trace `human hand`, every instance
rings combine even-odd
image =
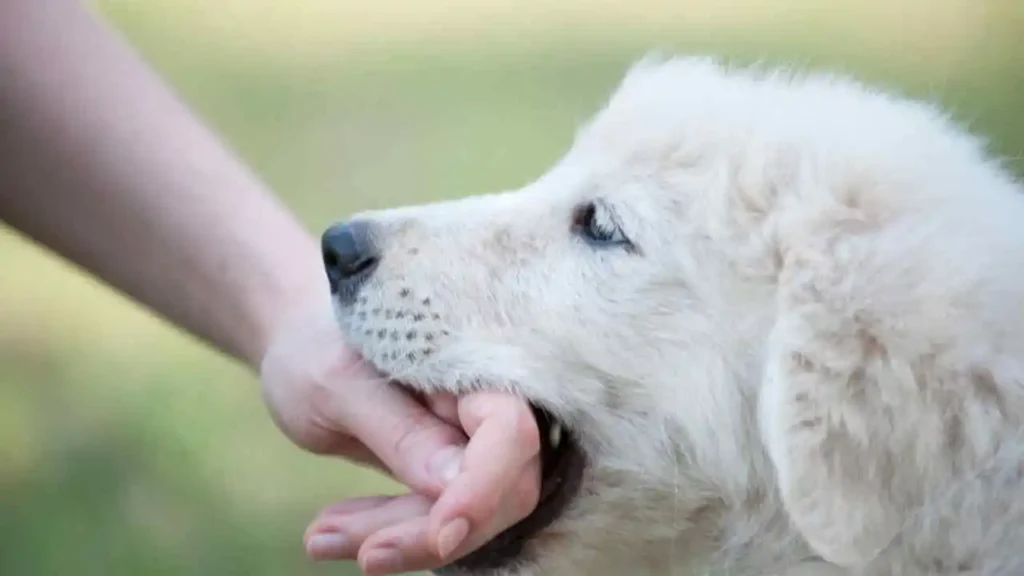
[[[276,331],[261,366],[264,398],[275,423],[290,440],[313,453],[337,455],[381,469],[412,489],[412,493],[400,496],[360,498],[328,506],[317,516],[305,534],[307,553],[315,559],[356,559],[369,575],[433,569],[471,552],[531,512],[537,503],[540,487],[540,440],[536,422],[525,401],[499,393],[478,393],[459,399],[445,395],[432,396],[422,403],[394,387],[372,372],[345,344],[328,306],[323,306],[295,315]]]

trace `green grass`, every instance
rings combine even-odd
[[[579,124],[602,102],[631,60],[651,48],[709,52],[744,60],[759,58],[837,68],[948,105],[1021,171],[1024,146],[1024,28],[1020,4],[998,0],[974,3],[985,16],[972,23],[973,33],[957,35],[957,24],[914,24],[932,5],[907,2],[901,23],[852,23],[829,11],[778,13],[768,21],[709,27],[658,22],[656,27],[612,33],[609,28],[524,35],[491,26],[491,32],[445,41],[381,33],[381,42],[337,47],[316,56],[239,51],[225,34],[198,30],[199,17],[170,2],[111,0],[99,4],[181,93],[270,183],[315,231],[356,210],[513,188],[529,180],[557,158]],[[350,564],[315,565],[304,559],[299,540],[308,517],[327,501],[394,487],[369,471],[299,452],[278,434],[263,410],[254,378],[137,307],[12,234],[0,231],[0,575],[236,574],[356,574]]]

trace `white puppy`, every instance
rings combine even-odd
[[[547,437],[543,501],[531,516],[444,572],[473,575],[784,574],[1024,574],[1024,237],[1024,197],[1019,186],[973,139],[930,106],[880,93],[845,79],[753,69],[731,69],[706,59],[684,58],[637,63],[604,109],[579,134],[570,150],[551,170],[521,190],[361,215],[324,233],[325,258],[341,326],[365,357],[397,383],[418,390],[507,389],[532,401]]]

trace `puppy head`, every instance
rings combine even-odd
[[[690,277],[697,269],[688,253],[675,247],[685,236],[672,212],[681,209],[652,180],[640,175],[593,173],[590,158],[570,158],[524,190],[426,206],[363,214],[325,234],[329,258],[350,262],[347,273],[337,273],[335,288],[338,317],[348,337],[365,358],[397,384],[419,391],[506,390],[528,399],[537,411],[545,440],[544,496],[538,510],[501,542],[457,564],[471,574],[512,567],[549,566],[545,560],[570,563],[578,571],[591,553],[618,550],[617,557],[669,538],[703,502],[699,479],[688,477],[677,440],[678,411],[670,405],[702,402],[687,391],[687,382],[695,378],[720,380],[726,376],[713,315],[703,306]],[[709,407],[691,406],[694,418],[713,420]],[[695,494],[674,502],[680,491]]]
[[[801,215],[834,203],[850,182],[886,172],[884,149],[900,142],[889,129],[865,141],[863,121],[887,127],[894,118],[927,125],[931,117],[915,109],[902,109],[850,83],[802,80],[744,70],[730,71],[704,58],[644,61],[634,67],[604,109],[580,131],[572,147],[552,169],[522,189],[447,202],[360,214],[324,233],[325,258],[341,327],[364,357],[397,384],[420,391],[508,390],[536,406],[546,438],[544,494],[535,514],[448,570],[464,574],[634,573],[662,562],[679,567],[712,545],[723,508],[742,502],[771,500],[772,468],[755,422],[768,339],[780,313],[775,303],[788,240],[799,235]],[[871,207],[879,214],[900,208],[900,196]]]

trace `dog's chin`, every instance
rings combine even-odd
[[[480,576],[516,573],[532,563],[530,544],[549,527],[565,514],[579,494],[587,464],[587,458],[574,433],[541,406],[531,401],[531,406],[540,432],[541,444],[542,479],[538,504],[530,514],[472,552],[434,571],[438,576]],[[423,393],[414,383],[393,381],[392,384],[418,395]]]

